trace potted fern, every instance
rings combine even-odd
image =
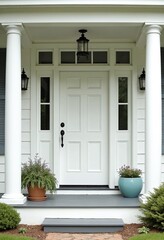
[[[142,171],[140,169],[134,168],[129,167],[131,166],[127,166],[123,165],[118,171],[120,178],[119,176],[119,181],[118,183],[120,191],[124,197],[134,198],[139,196],[140,193],[142,189],[143,183],[141,176],[142,175]]]
[[[28,199],[34,201],[43,201],[47,198],[46,195],[46,191],[49,190],[52,194],[56,189],[56,185],[57,181],[55,176],[51,171],[46,162],[41,159],[38,154],[36,154],[33,160],[29,158],[28,162],[22,164],[21,179],[21,185],[23,189],[27,187],[28,193]]]

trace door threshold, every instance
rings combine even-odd
[[[58,190],[99,190],[97,191],[102,190],[109,190],[109,186],[107,185],[60,185]]]

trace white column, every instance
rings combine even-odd
[[[6,183],[5,193],[2,197],[0,201],[10,204],[22,204],[27,200],[21,193],[21,25],[9,25],[5,26],[7,33],[7,40],[6,71],[6,90],[5,113],[5,158],[6,174],[5,185]]]
[[[146,165],[145,172],[145,190],[147,194],[155,188],[159,186],[161,181],[161,130],[162,132],[161,123],[161,67],[160,44],[160,37],[161,27],[157,25],[149,25],[146,30],[146,89],[146,146],[146,160],[145,167]]]

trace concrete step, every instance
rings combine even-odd
[[[113,232],[121,231],[123,229],[124,223],[122,219],[118,218],[45,218],[42,224],[43,228],[45,232],[62,232],[77,233],[81,232],[84,233]]]

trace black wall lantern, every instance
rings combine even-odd
[[[21,75],[21,89],[23,90],[27,90],[28,88],[28,83],[29,79],[26,74],[24,70],[24,67]]]
[[[87,30],[83,29],[82,29],[78,31],[82,34],[81,35],[79,39],[77,39],[77,53],[78,59],[80,56],[84,56],[88,57],[88,45],[89,41],[84,35],[85,32],[86,34]]]
[[[145,78],[146,76],[144,68],[143,69],[141,76],[140,74],[139,80],[139,84],[140,90],[145,90]]]

